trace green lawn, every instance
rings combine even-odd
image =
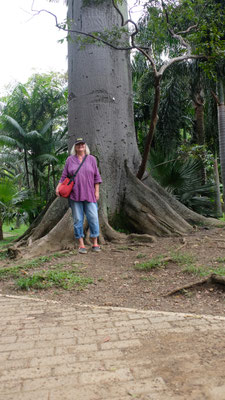
[[[28,227],[28,226],[24,224],[22,225],[18,228],[14,229],[13,224],[3,224],[3,241],[0,241],[0,248],[1,248],[8,244],[20,236],[25,232]],[[10,237],[9,235],[10,233]]]
[[[9,233],[13,235],[14,236],[18,236],[23,234],[28,227],[27,225],[23,224],[18,228],[14,228],[13,224],[3,224],[3,233]]]

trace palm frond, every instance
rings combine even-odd
[[[201,175],[202,163],[196,159],[191,158],[187,159],[182,159],[174,152],[166,154],[166,155],[159,151],[151,151],[150,166],[150,170],[152,175],[168,192],[172,194],[180,201],[188,207],[199,213],[212,216],[214,215],[214,210],[215,188],[213,184],[202,185],[202,177]]]
[[[4,203],[5,204],[9,202],[15,193],[16,191],[16,189],[13,183],[9,180],[1,180],[0,183],[0,201]]]
[[[13,147],[17,146],[19,147],[22,145],[16,140],[17,139],[11,138],[11,137],[0,133],[0,143],[1,145],[5,145],[9,147]],[[21,145],[19,146],[18,146],[19,144]]]
[[[23,129],[17,121],[13,118],[7,115],[6,114],[5,118],[20,134],[21,136],[25,137],[25,133]]]
[[[46,123],[42,129],[40,133],[42,134],[40,135],[44,135],[48,130],[53,123],[54,121],[54,119],[52,119]]]
[[[27,136],[28,141],[29,139],[36,140],[38,139],[41,140],[43,139],[41,134],[35,130],[29,132],[28,131]]]

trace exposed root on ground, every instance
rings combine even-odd
[[[28,244],[30,245],[35,241],[41,238],[49,233],[57,224],[63,217],[67,211],[69,207],[68,204],[68,200],[61,197],[62,198],[56,198],[48,209],[44,216],[38,225],[33,229],[31,233],[28,237]]]
[[[173,209],[168,201],[167,201],[155,191],[140,181],[132,174],[127,167],[127,182],[124,209],[125,207],[125,212],[128,216],[130,221],[137,231],[137,232],[149,234],[155,236],[182,235],[192,231],[191,225]]]
[[[34,241],[30,242],[28,240],[28,247],[23,249],[23,258],[31,258],[50,253],[66,249],[70,250],[74,248],[73,223],[72,221],[70,208],[66,213],[48,234]]]
[[[208,227],[206,226],[216,227],[220,227],[224,224],[222,222],[214,218],[208,218],[196,213],[177,200],[174,196],[169,193],[163,188],[149,175],[141,181],[154,192],[157,193],[160,198],[170,205],[170,207],[174,209],[174,211],[182,217],[186,222],[190,224],[195,228],[195,225],[200,226],[198,225]]]
[[[150,243],[154,243],[156,242],[156,238],[153,236],[146,234],[136,234],[132,233],[134,234],[130,234],[126,236],[127,241],[136,242]]]
[[[190,283],[176,288],[163,296],[165,297],[170,296],[178,293],[191,288],[205,284],[209,284],[212,283],[216,284],[223,285],[225,286],[225,277],[217,275],[218,274],[212,274],[206,278],[193,282]]]

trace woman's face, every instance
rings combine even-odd
[[[86,147],[85,143],[80,143],[75,145],[75,149],[76,153],[79,152],[85,152],[86,148]]]

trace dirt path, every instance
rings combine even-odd
[[[156,243],[112,243],[102,246],[102,252],[98,254],[93,254],[90,249],[86,255],[80,255],[75,252],[67,252],[60,257],[46,262],[27,271],[21,272],[22,276],[30,276],[40,270],[51,270],[59,266],[62,270],[72,271],[76,266],[80,276],[91,278],[93,283],[88,285],[82,290],[73,289],[67,290],[54,286],[45,290],[37,290],[31,287],[28,292],[29,296],[61,301],[65,304],[88,304],[104,306],[126,307],[147,310],[154,310],[184,312],[225,316],[225,299],[224,285],[206,284],[181,291],[172,296],[165,296],[171,290],[202,279],[208,273],[215,272],[225,276],[225,229],[218,228],[210,230],[202,229],[182,238],[163,238],[157,239]],[[4,277],[0,282],[0,293],[24,295],[24,291],[15,288],[15,279]],[[0,263],[0,269],[11,265],[17,265],[21,260],[12,261],[3,259]]]

